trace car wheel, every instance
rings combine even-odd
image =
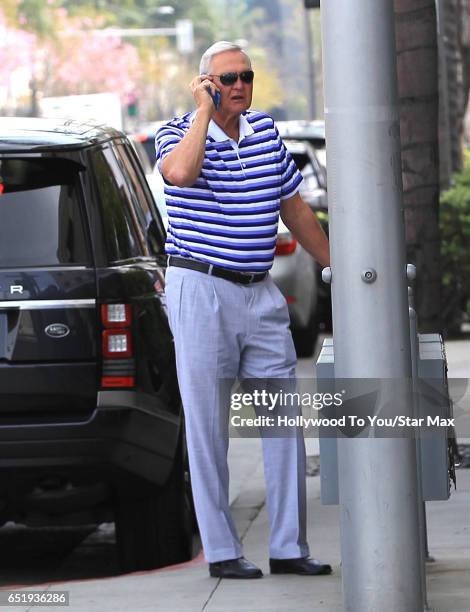
[[[311,314],[308,323],[305,327],[292,327],[292,335],[296,352],[299,358],[311,357],[314,352],[318,335],[318,323],[316,313],[315,309]]]
[[[192,547],[193,515],[190,498],[187,493],[183,456],[180,443],[174,465],[167,482],[163,487],[151,487],[145,497],[137,499],[118,499],[115,506],[115,519],[117,548],[120,567],[123,572],[152,569],[183,562],[191,559]]]

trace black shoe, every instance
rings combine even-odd
[[[300,557],[302,558],[279,559],[269,559],[271,574],[288,574],[307,575],[311,576],[316,575],[326,575],[332,572],[331,566],[320,561],[306,557]]]
[[[245,579],[260,578],[263,576],[262,571],[255,565],[247,560],[243,557],[240,558],[216,562],[214,563],[209,563],[209,570],[210,576],[218,578]]]

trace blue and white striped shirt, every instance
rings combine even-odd
[[[273,261],[281,200],[287,199],[296,193],[302,178],[290,154],[285,147],[271,117],[258,111],[247,111],[240,116],[240,136],[238,144],[232,139],[212,120],[209,125],[204,160],[200,175],[191,187],[180,188],[165,182],[165,196],[169,220],[166,247],[167,254],[187,257],[232,269],[249,272],[270,270]],[[190,113],[173,120],[159,129],[156,135],[156,155],[159,166],[164,157],[180,142],[190,128],[195,113]]]

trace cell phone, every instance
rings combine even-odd
[[[212,92],[210,88],[208,86],[206,89],[211,97],[212,99],[216,110],[218,110],[219,106],[220,106],[221,96],[220,92],[218,91],[217,90],[215,94],[212,94]]]

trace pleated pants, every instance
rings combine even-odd
[[[288,309],[284,298],[269,276],[261,282],[243,285],[186,268],[168,267],[166,279],[166,296],[170,325],[174,336],[178,378],[184,410],[189,460],[194,501],[205,557],[209,563],[243,556],[242,546],[230,513],[229,500],[229,473],[227,459],[229,441],[230,381],[244,381],[276,379],[282,387],[291,389],[295,382],[296,355],[289,327]],[[295,434],[281,435],[263,434],[262,439],[267,506],[270,524],[269,557],[279,559],[300,557],[309,555],[306,533],[305,446],[301,428],[296,428]]]

